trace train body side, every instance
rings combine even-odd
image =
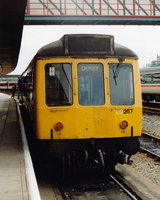
[[[160,67],[145,67],[147,68],[142,68],[140,69],[141,83],[142,95],[142,99],[145,101],[151,101],[156,100],[154,101],[160,102]]]

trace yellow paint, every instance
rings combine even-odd
[[[130,63],[133,65],[134,75],[135,104],[132,106],[115,106],[111,105],[110,100],[109,82],[108,67],[108,63],[118,62],[118,59],[113,58],[103,59],[86,59],[59,58],[55,58],[51,59],[40,59],[36,61],[36,105],[36,130],[37,138],[42,139],[51,139],[51,129],[53,129],[53,139],[74,139],[97,138],[108,138],[127,137],[131,136],[131,127],[133,127],[133,136],[141,136],[142,118],[141,91],[139,74],[139,70],[137,60],[129,59],[125,59],[125,63]],[[74,79],[73,84],[73,102],[74,102],[72,106],[58,107],[48,107],[45,103],[45,80],[44,67],[46,63],[56,63],[60,63],[58,62],[72,63],[72,75]],[[76,67],[79,62],[94,62],[101,63],[104,65],[105,97],[105,105],[99,106],[82,106],[78,104],[78,92],[77,73],[77,69]],[[64,127],[61,131],[55,131],[54,125],[59,121],[63,123]],[[122,129],[119,124],[123,120],[127,120],[129,125],[126,129]],[[123,113],[127,108],[128,112],[132,110],[132,113]]]

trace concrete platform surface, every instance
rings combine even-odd
[[[24,160],[21,135],[20,128],[17,111],[17,105],[15,99],[12,99],[10,96],[0,93],[0,200],[28,200],[29,198],[27,189],[26,180]]]

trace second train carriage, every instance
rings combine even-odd
[[[42,47],[37,53],[28,67],[19,79],[19,88],[22,100],[29,111],[35,125],[36,135],[37,139],[45,142],[50,153],[53,158],[60,159],[73,152],[75,156],[85,158],[76,158],[78,164],[80,160],[85,160],[86,166],[90,161],[99,160],[100,164],[113,167],[118,162],[122,164],[126,161],[125,154],[131,155],[135,154],[139,149],[139,142],[138,138],[141,134],[142,118],[141,94],[139,70],[138,65],[138,56],[131,50],[121,45],[114,43],[114,37],[109,35],[79,34],[73,34],[69,35],[65,35],[59,40]]]
[[[155,66],[157,67],[151,67],[141,68],[140,71],[141,84],[142,90],[142,99],[145,101],[151,101],[156,100],[154,101],[160,102],[160,66]]]
[[[15,83],[17,86],[17,81],[0,81],[0,92],[4,92],[9,93],[12,91],[12,87]]]

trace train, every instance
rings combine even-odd
[[[36,139],[41,142],[43,147],[54,162],[61,163],[63,171],[70,166],[78,170],[82,169],[94,168],[104,172],[113,172],[118,162],[122,164],[131,162],[130,157],[139,151],[139,137],[141,136],[142,120],[142,107],[140,77],[138,63],[138,56],[130,49],[114,42],[114,35],[92,34],[66,34],[58,40],[44,46],[35,55],[29,65],[19,78],[18,84],[19,90],[19,100],[26,108],[34,125]]]
[[[0,81],[0,92],[11,93],[12,89],[12,87],[15,83],[17,86],[18,82],[16,81]]]
[[[143,101],[148,101],[146,102],[153,101],[160,102],[160,66],[156,66],[154,67],[150,67],[140,68],[140,75],[142,91],[142,97]]]

